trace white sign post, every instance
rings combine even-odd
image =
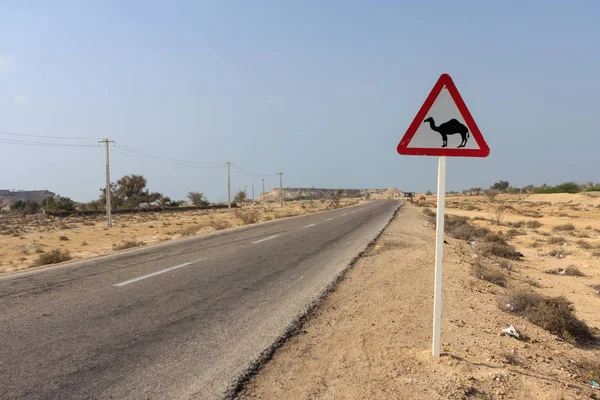
[[[436,233],[435,269],[434,282],[434,306],[433,329],[433,344],[432,349],[434,357],[439,357],[440,353],[442,304],[442,275],[443,253],[444,238],[445,192],[446,170],[446,157],[441,155],[438,159],[438,173],[437,196]]]
[[[437,212],[436,219],[436,240],[434,286],[434,303],[432,353],[435,357],[440,357],[441,339],[442,299],[442,274],[444,235],[446,164],[446,156],[457,157],[488,157],[490,150],[452,80],[448,74],[442,74],[396,148],[400,155],[438,156]]]

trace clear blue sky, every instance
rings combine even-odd
[[[354,188],[395,187],[408,191],[436,190],[436,158],[399,156],[395,147],[440,73],[450,73],[492,150],[488,159],[449,159],[448,164],[448,190],[487,186],[500,179],[519,185],[599,180],[600,131],[595,124],[600,118],[600,46],[599,1],[418,1],[269,1],[51,1],[4,1],[0,6],[0,131],[45,135],[107,137],[127,146],[168,157],[198,162],[231,161],[245,169],[263,173],[285,172],[284,186]],[[48,189],[82,202],[96,198],[104,181],[104,156],[102,148],[64,148],[20,146],[0,143],[0,188]],[[181,199],[190,190],[204,191],[211,200],[225,200],[226,169],[189,169],[155,164],[114,153],[112,160],[112,178],[131,173],[146,175],[150,189]],[[233,169],[233,189],[260,182],[260,177]],[[268,187],[278,184],[277,177],[269,177]]]

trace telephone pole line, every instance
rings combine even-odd
[[[262,201],[264,207],[266,205],[265,200],[265,178],[261,178],[262,182]]]
[[[228,210],[231,210],[231,199],[230,180],[230,168],[231,164],[230,162],[226,162],[227,167],[228,179],[228,184],[227,182],[228,189],[228,193],[227,197],[228,201]]]
[[[280,206],[283,207],[283,198],[282,181],[282,177],[284,173],[282,172],[277,173],[280,175]]]
[[[252,183],[252,199],[253,203],[255,199],[254,190],[254,183]]]
[[[109,143],[114,143],[114,141],[110,141],[107,137],[98,143],[105,143],[106,174],[106,187],[105,192],[106,206],[107,228],[112,228],[111,202],[110,177],[110,168],[109,147]]]

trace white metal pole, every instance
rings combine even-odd
[[[435,270],[434,289],[434,306],[433,329],[433,343],[432,352],[434,357],[440,357],[441,327],[442,303],[442,268],[443,256],[444,234],[444,217],[446,169],[446,156],[439,157],[438,174],[437,199],[436,236]]]

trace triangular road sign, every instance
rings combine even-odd
[[[448,74],[442,74],[435,85],[414,119],[397,147],[398,154],[406,155],[437,156],[472,157],[488,157],[490,150],[451,78]]]

